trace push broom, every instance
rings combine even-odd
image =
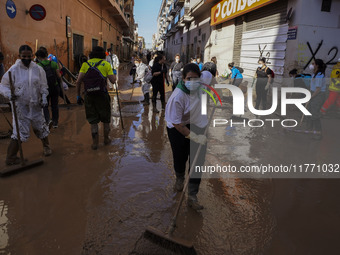
[[[0,172],[0,176],[2,177],[10,175],[18,172],[23,171],[36,166],[42,165],[45,162],[41,159],[30,162],[26,162],[24,158],[21,140],[19,126],[18,118],[17,113],[15,100],[13,99],[12,100],[13,111],[14,117],[14,122],[15,120],[18,141],[20,156],[21,164],[19,165],[13,166],[8,168],[1,171]],[[11,93],[12,98],[15,98],[14,97],[14,91],[15,91],[11,74],[11,72],[9,72],[9,77]]]
[[[196,254],[196,252],[191,241],[185,240],[174,236],[173,234],[176,228],[176,224],[179,213],[190,178],[192,172],[198,159],[200,152],[202,149],[203,145],[199,145],[198,149],[196,153],[193,161],[190,167],[190,170],[185,182],[184,188],[179,200],[174,214],[169,227],[166,233],[165,233],[150,226],[146,229],[144,233],[144,237],[153,242],[166,249],[182,253],[187,255],[192,254]],[[206,136],[215,111],[215,107],[214,107],[211,114],[207,127],[204,133],[205,137]]]

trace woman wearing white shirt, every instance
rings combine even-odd
[[[186,165],[189,155],[192,162],[200,144],[203,145],[196,165],[201,166],[204,164],[206,151],[206,138],[204,132],[208,124],[208,120],[206,116],[201,114],[201,82],[200,77],[201,73],[198,66],[195,64],[187,64],[183,70],[183,81],[180,82],[169,99],[166,107],[165,116],[167,123],[167,130],[173,154],[174,167],[176,175],[176,180],[175,189],[179,192],[183,190]],[[199,210],[204,208],[198,203],[197,196],[201,179],[201,173],[195,173],[189,181],[188,190],[188,205],[194,209]]]

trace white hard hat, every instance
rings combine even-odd
[[[211,81],[212,81],[213,75],[208,71],[202,71],[201,74],[201,79],[202,83],[207,84],[205,85],[210,85]]]

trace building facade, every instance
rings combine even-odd
[[[129,59],[136,41],[134,41],[134,31],[135,27],[133,15],[134,0],[76,0],[40,1],[46,12],[46,17],[40,21],[33,20],[27,12],[37,2],[32,0],[15,0],[16,10],[16,14],[14,18],[10,18],[7,14],[5,8],[0,8],[0,50],[5,54],[5,64],[6,68],[13,64],[17,58],[20,45],[27,44],[34,50],[41,46],[45,46],[50,53],[56,54],[54,40],[55,40],[59,58],[71,70],[76,72],[79,68],[79,56],[89,54],[93,47],[99,45],[106,49],[112,47],[121,60]],[[5,6],[5,0],[0,1]]]
[[[158,17],[158,31],[155,37],[154,45],[158,46],[157,49],[165,49],[168,58],[172,59],[176,53],[180,53],[184,62],[189,62],[190,57],[200,57],[207,63],[213,56],[217,57],[219,74],[226,70],[228,63],[233,62],[244,69],[244,76],[253,77],[258,64],[259,57],[266,57],[269,65],[276,74],[275,82],[283,83],[283,78],[288,76],[289,70],[297,68],[302,72],[307,71],[308,63],[313,59],[313,54],[318,49],[315,57],[323,59],[331,67],[340,56],[340,42],[339,38],[340,30],[340,2],[333,0],[219,0],[187,0],[183,1],[169,0],[163,0]]]

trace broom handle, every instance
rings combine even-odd
[[[200,153],[203,146],[204,145],[200,144],[196,153],[193,161],[190,167],[189,173],[185,181],[185,183],[182,194],[181,194],[176,210],[172,219],[171,224],[169,231],[170,236],[174,231],[176,226],[176,224],[177,218],[183,201],[185,193],[185,189],[186,190],[189,183],[190,178],[196,163],[198,159]],[[209,127],[213,117],[216,108],[214,105],[211,115],[209,119],[208,124],[205,130],[204,135],[207,136]]]
[[[302,125],[304,118],[305,115],[303,113],[300,121],[300,127]],[[309,101],[306,105],[306,109],[309,105]]]
[[[25,165],[25,163],[22,146],[21,141],[19,126],[19,125],[16,108],[16,104],[14,99],[13,98],[15,95],[15,89],[13,83],[11,72],[9,70],[9,78],[11,93],[13,109],[15,123],[16,125],[16,129],[18,141],[19,149],[20,153],[20,157],[22,165]],[[13,131],[14,133],[14,130]]]
[[[117,97],[118,105],[120,116],[122,128],[124,130],[123,120],[121,111],[120,102],[118,90],[118,83],[116,83],[116,93]]]

